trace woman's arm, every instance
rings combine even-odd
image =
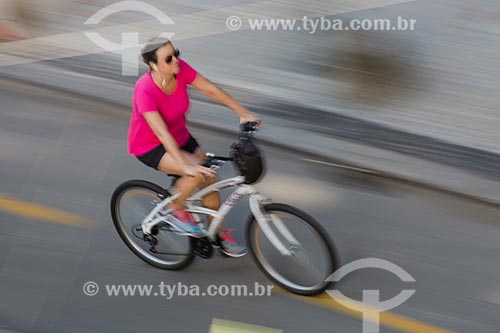
[[[159,113],[155,111],[142,113],[149,125],[164,147],[172,157],[181,171],[182,175],[193,176],[200,174],[204,176],[215,176],[215,171],[200,165],[192,165],[184,159],[178,146],[176,141],[168,131],[167,127],[163,119]]]
[[[198,73],[195,79],[192,83],[193,86],[205,95],[222,104],[229,108],[241,117],[241,122],[256,121],[260,121],[259,116],[249,111],[238,103],[238,102],[227,93],[223,90],[208,80],[199,73]]]
[[[175,140],[169,132],[163,119],[159,113],[155,111],[142,113],[149,125],[164,147],[176,162],[183,175],[191,176],[195,176],[198,174],[205,176],[215,176],[215,171],[200,165],[192,165],[185,161]]]

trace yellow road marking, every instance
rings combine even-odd
[[[275,329],[262,326],[254,325],[232,321],[213,318],[212,323],[209,330],[209,333],[282,333],[284,330]]]
[[[13,215],[21,216],[25,218],[45,221],[78,227],[89,228],[95,227],[96,222],[81,216],[76,215],[62,211],[37,204],[31,203],[16,199],[0,194],[0,211],[3,211]]]
[[[275,286],[274,291],[315,305],[331,309],[344,314],[361,319],[363,319],[363,313],[365,313],[365,319],[375,322],[379,312],[376,308],[364,305],[360,305],[353,302],[347,307],[339,303],[325,293],[312,297],[301,296],[290,293]],[[389,312],[380,312],[379,321],[380,325],[388,328],[397,330],[401,332],[416,333],[458,333],[455,331],[445,329],[418,321],[411,318],[399,315]]]

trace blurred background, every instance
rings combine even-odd
[[[164,12],[174,23],[163,25],[150,15],[129,9],[108,16],[95,26],[84,23],[98,11],[117,2],[105,0],[0,0],[0,147],[2,155],[0,205],[0,332],[135,332],[144,329],[155,332],[224,332],[214,323],[221,319],[230,321],[228,331],[243,330],[241,322],[261,326],[247,332],[363,332],[360,313],[349,313],[324,300],[304,300],[279,291],[268,297],[180,297],[169,300],[156,297],[135,297],[84,296],[82,287],[87,280],[103,284],[152,284],[180,282],[205,286],[212,284],[270,284],[248,256],[238,261],[217,256],[210,260],[196,259],[192,266],[181,272],[160,271],[140,261],[121,242],[112,225],[109,210],[110,195],[119,184],[130,179],[146,179],[167,187],[169,179],[147,168],[127,154],[126,140],[133,84],[147,69],[140,63],[138,75],[123,75],[121,49],[105,50],[88,39],[84,32],[95,32],[119,46],[124,32],[139,32],[141,43],[163,32],[171,32],[184,60],[251,110],[261,115],[267,126],[256,135],[267,157],[267,174],[257,187],[276,201],[294,204],[317,218],[336,243],[343,264],[366,257],[386,259],[404,268],[417,281],[410,287],[387,272],[367,269],[352,273],[336,286],[345,294],[360,301],[363,289],[378,289],[386,300],[405,289],[417,289],[414,296],[381,320],[381,332],[498,332],[500,304],[500,208],[500,132],[499,61],[500,3],[492,0],[464,1],[439,0],[313,1],[284,0],[255,1],[170,1],[148,0],[143,2]],[[226,155],[237,131],[238,118],[227,109],[191,89],[190,129],[207,151]],[[399,17],[416,20],[414,30],[318,30],[250,29],[247,19],[300,19],[304,17],[343,21],[387,19],[396,25]],[[241,240],[248,211],[243,203],[226,220]],[[226,18],[238,15],[243,23],[239,30],[227,29]],[[234,175],[233,168],[221,169],[221,177]],[[131,67],[139,60],[126,58]]]

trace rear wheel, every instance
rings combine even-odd
[[[264,274],[278,285],[294,293],[305,295],[315,295],[321,293],[333,283],[325,280],[338,268],[339,264],[334,246],[326,232],[315,219],[299,209],[283,204],[273,203],[263,206],[268,225],[287,250],[287,254],[282,254],[271,242],[253,216],[251,216],[247,228],[247,244],[257,265]]]
[[[114,192],[111,201],[111,213],[113,222],[116,229],[122,240],[132,252],[147,263],[159,268],[171,270],[178,270],[184,268],[190,264],[194,257],[192,250],[192,238],[178,235],[171,230],[169,225],[165,223],[161,223],[153,228],[152,235],[145,240],[141,225],[142,221],[151,211],[155,206],[170,195],[168,191],[153,183],[141,180],[131,180],[120,185]]]

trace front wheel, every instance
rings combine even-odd
[[[142,231],[142,222],[155,206],[170,195],[168,192],[157,185],[143,180],[131,180],[120,185],[114,192],[111,201],[111,213],[113,222],[116,229],[122,240],[132,252],[147,263],[159,268],[171,270],[178,270],[183,268],[190,264],[193,260],[194,256],[192,252],[192,241],[190,237],[178,235],[172,231],[168,225],[164,223],[153,227],[152,235],[148,235],[146,240]]]
[[[254,217],[251,216],[247,225],[247,244],[258,267],[267,277],[280,286],[294,293],[310,296],[321,293],[333,283],[327,280],[330,275],[338,269],[339,263],[334,246],[326,232],[316,220],[306,213],[294,207],[283,204],[273,203],[262,206],[263,212],[268,225],[278,240],[287,249],[286,253],[282,253],[275,247]]]

